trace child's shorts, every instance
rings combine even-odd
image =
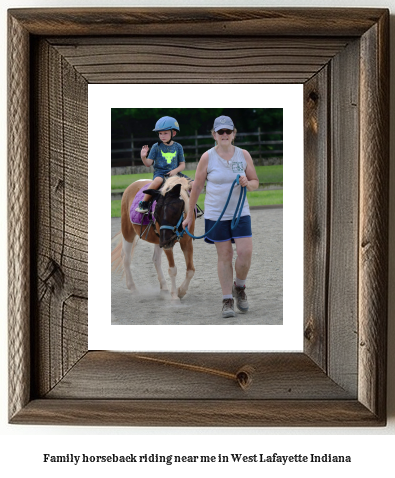
[[[252,237],[251,218],[249,215],[241,217],[236,227],[232,231],[231,226],[232,220],[220,221],[212,231],[204,239],[206,243],[213,244],[216,242],[223,242],[231,240],[232,243],[235,243],[234,239],[248,237]],[[205,232],[210,231],[216,221],[205,219]]]
[[[170,177],[169,175],[168,177],[168,172],[158,171],[154,171],[153,179],[154,179],[159,176],[160,177],[164,180],[162,181],[164,181]],[[189,177],[181,173],[177,173],[177,176],[187,178],[188,180],[192,180]]]

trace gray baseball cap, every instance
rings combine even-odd
[[[228,129],[232,130],[234,129],[234,125],[230,117],[226,116],[221,116],[217,118],[216,118],[214,122],[214,131],[216,132],[219,130],[224,129]]]

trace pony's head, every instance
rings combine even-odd
[[[177,235],[174,229],[182,217],[187,214],[189,203],[189,197],[187,192],[189,189],[189,181],[185,178],[175,176],[166,180],[165,184],[160,191],[149,189],[143,192],[151,195],[157,202],[154,214],[156,220],[159,226],[170,226],[171,228],[160,229],[159,236],[159,247],[166,249],[171,249],[177,240]],[[179,232],[183,229],[181,223],[178,228]]]

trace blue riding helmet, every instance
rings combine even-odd
[[[166,116],[161,118],[156,122],[155,129],[152,130],[155,132],[170,130],[173,130],[180,131],[179,125],[176,119],[168,116]]]

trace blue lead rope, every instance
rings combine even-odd
[[[237,175],[236,179],[233,182],[225,205],[223,210],[221,214],[216,222],[208,232],[201,236],[194,236],[189,232],[186,226],[185,231],[192,239],[200,239],[206,237],[217,225],[223,216],[229,203],[233,190],[236,184],[239,184],[240,175]],[[240,195],[236,209],[232,220],[231,227],[232,230],[237,226],[240,219],[242,210],[245,202],[247,187],[241,187]]]

